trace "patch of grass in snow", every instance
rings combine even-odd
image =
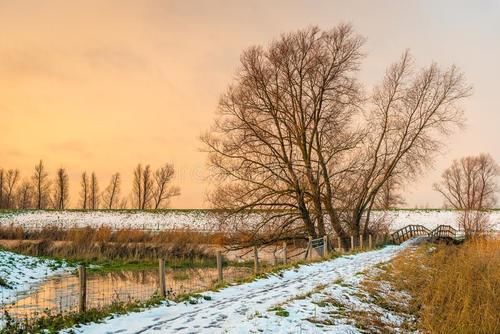
[[[274,311],[277,316],[285,317],[287,317],[289,316],[289,312],[282,307],[280,306],[276,306],[271,308],[267,310],[273,313]]]
[[[212,298],[213,297],[207,295],[203,295],[199,293],[183,293],[185,294],[180,294],[176,296],[175,301],[178,302],[183,302],[191,304],[198,304],[199,301],[203,299],[204,300],[211,300]]]
[[[331,306],[335,307],[339,310],[341,310],[345,309],[344,304],[336,299],[332,297],[328,297],[319,301],[313,301],[313,303],[320,307],[324,307]]]
[[[7,282],[4,278],[0,277],[0,287],[4,287],[5,288],[10,289],[12,288]]]

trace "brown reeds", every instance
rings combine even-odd
[[[399,256],[393,263],[390,278],[399,288],[410,292],[414,299],[413,309],[420,319],[420,324],[422,331],[432,333],[500,333],[500,240],[482,238],[469,241],[462,245],[455,246],[445,245],[424,245],[415,252]]]
[[[132,229],[112,230],[107,227],[93,228],[89,227],[81,228],[71,228],[67,229],[54,226],[48,226],[38,230],[26,230],[20,227],[10,226],[0,228],[0,246],[15,251],[28,255],[54,257],[81,260],[156,260],[160,257],[190,259],[207,257],[206,245],[221,245],[225,238],[218,234],[211,234],[188,230],[162,231],[147,231]]]

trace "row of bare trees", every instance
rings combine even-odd
[[[361,49],[364,39],[355,33],[350,25],[341,25],[326,32],[314,27],[283,35],[267,47],[255,46],[244,51],[241,57],[241,65],[234,81],[220,99],[217,118],[213,126],[202,138],[209,156],[209,165],[216,189],[210,197],[214,207],[228,209],[233,213],[241,214],[256,209],[265,212],[255,230],[255,237],[264,238],[259,242],[266,242],[282,238],[300,223],[305,234],[318,238],[326,233],[328,227],[347,242],[349,235],[366,234],[370,227],[370,212],[377,206],[400,200],[391,195],[391,191],[414,179],[431,163],[444,138],[464,122],[460,102],[471,93],[461,72],[454,66],[442,69],[435,63],[417,70],[409,52],[404,52],[400,59],[389,67],[380,83],[368,94],[356,76],[364,54]],[[270,227],[274,233],[258,233]]]
[[[168,163],[153,171],[149,165],[143,168],[140,163],[134,171],[134,182],[129,207],[127,198],[121,195],[121,177],[120,173],[113,174],[107,186],[101,193],[97,176],[95,172],[83,172],[80,179],[80,187],[79,200],[76,208],[87,210],[106,209],[123,209],[128,208],[143,209],[158,209],[167,207],[172,197],[180,195],[180,189],[176,186],[170,185],[175,174],[173,165]],[[46,209],[51,208],[61,210],[69,208],[70,191],[69,186],[69,177],[65,168],[58,168],[54,179],[50,178],[47,170],[42,160],[36,165],[30,179],[21,180],[20,172],[16,169],[5,170],[0,168],[0,209]]]

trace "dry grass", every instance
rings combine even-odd
[[[423,245],[414,253],[409,252],[396,258],[393,262],[390,270],[387,279],[398,288],[409,292],[415,301],[411,309],[419,316],[421,329],[425,332],[436,333],[500,333],[500,240],[488,239],[476,239],[459,246],[431,245]]]
[[[127,229],[113,231],[106,227],[94,229],[89,227],[83,228],[64,229],[52,226],[36,231],[23,229],[19,227],[0,227],[0,244],[5,248],[28,255],[39,256],[46,256],[69,259],[80,260],[155,260],[159,258],[173,258],[186,260],[191,259],[199,259],[208,257],[205,245],[217,245],[223,243],[223,237],[217,234],[208,234],[195,231],[185,230],[155,232]]]

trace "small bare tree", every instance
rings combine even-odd
[[[56,175],[56,179],[53,198],[54,208],[58,210],[62,210],[66,209],[69,199],[69,178],[67,173],[64,168],[58,168]]]
[[[151,208],[151,204],[153,199],[153,188],[154,184],[153,181],[153,177],[150,165],[148,165],[143,169],[142,182],[143,186],[142,187],[143,194],[142,205],[141,209],[143,210]]]
[[[170,186],[169,184],[173,178],[175,173],[173,165],[168,163],[155,171],[154,178],[155,186],[153,191],[154,203],[154,209],[162,208],[168,206],[169,202],[172,197],[180,195],[180,191],[179,187],[174,186]]]
[[[86,171],[84,172],[83,172],[81,176],[80,187],[81,188],[80,193],[80,207],[84,210],[88,209],[89,205],[90,184],[89,178]]]
[[[3,193],[5,194],[4,205],[5,208],[10,209],[14,208],[15,204],[15,193],[17,184],[19,180],[19,174],[20,176],[19,170],[9,169],[5,174],[5,179]]]
[[[4,171],[1,167],[0,169],[0,209],[4,208],[4,194],[3,190],[5,181]]]
[[[41,159],[35,167],[35,171],[32,177],[32,182],[34,190],[35,204],[36,209],[44,209],[48,206],[50,199],[50,190],[51,184],[48,178],[48,173],[46,172],[45,167]]]
[[[462,211],[459,221],[461,228],[463,228],[467,236],[471,236],[486,229],[488,224],[488,216],[483,210],[489,209],[494,207],[496,203],[496,197],[495,195],[498,190],[497,178],[500,174],[500,167],[489,154],[481,154],[477,156],[469,156],[453,161],[452,165],[443,172],[440,183],[434,184],[434,189],[440,193],[445,199],[445,206],[454,208]]]
[[[405,201],[401,193],[402,183],[397,179],[397,175],[388,179],[381,188],[375,200],[374,208],[378,209],[387,210],[393,209],[401,206],[407,203]]]
[[[133,182],[132,193],[132,198],[136,208],[140,210],[143,206],[143,169],[141,164],[138,164],[134,170],[133,176],[134,176]]]
[[[104,203],[104,204],[108,209],[112,209],[117,207],[119,203],[119,198],[121,190],[121,180],[119,172],[112,175],[109,185],[106,188],[102,196]]]
[[[89,196],[89,209],[96,210],[99,208],[100,201],[99,194],[99,187],[97,177],[95,173],[96,172],[92,172],[90,179]]]
[[[34,193],[32,184],[27,180],[24,180],[21,184],[18,190],[17,195],[17,208],[22,209],[28,209],[33,207],[33,193]]]

